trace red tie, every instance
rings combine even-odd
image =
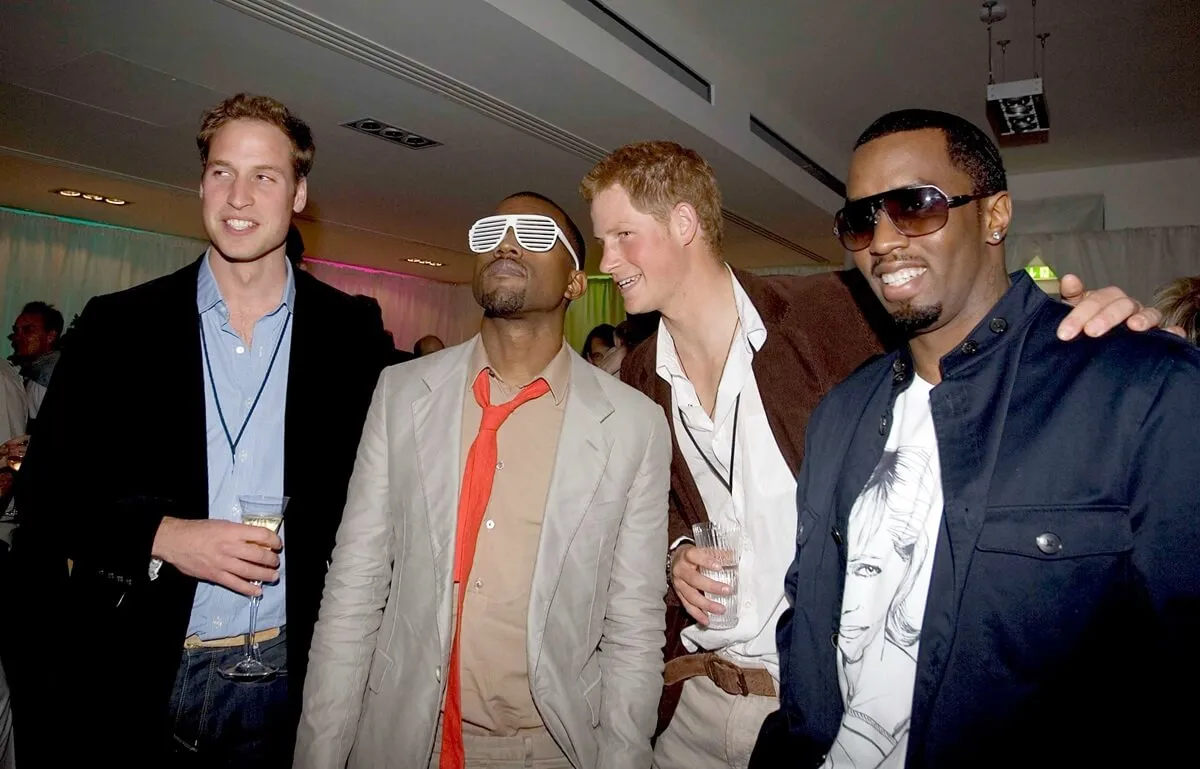
[[[459,659],[461,626],[466,584],[472,568],[479,529],[485,515],[492,489],[498,456],[497,437],[498,429],[513,411],[523,404],[547,393],[550,385],[543,379],[538,379],[526,386],[509,402],[495,406],[490,404],[489,370],[485,369],[480,372],[473,385],[474,396],[483,411],[479,431],[468,453],[459,503],[453,578],[458,587],[455,627],[451,650],[444,709],[440,769],[464,769],[465,759],[462,730],[460,663]]]

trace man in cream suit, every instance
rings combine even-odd
[[[566,306],[585,292],[584,242],[576,226],[556,204],[534,193],[518,193],[471,227],[470,246],[477,255],[473,290],[485,313],[480,334],[461,345],[384,370],[368,414],[312,646],[295,766],[432,768],[648,769],[663,670],[666,515],[670,439],[663,413],[649,399],[577,357],[562,340]],[[485,428],[503,410],[488,453]]]

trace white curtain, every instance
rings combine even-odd
[[[434,334],[450,345],[465,341],[478,331],[482,312],[473,297],[470,285],[444,283],[417,277],[351,266],[323,260],[304,259],[305,270],[326,283],[352,295],[367,295],[375,298],[382,308],[385,327],[392,333],[397,349],[412,350],[416,340],[427,334]]]
[[[8,327],[26,302],[38,300],[54,304],[63,314],[68,324],[92,296],[120,290],[171,272],[197,259],[207,245],[199,241],[0,207],[0,327]]]
[[[1010,237],[1007,242],[1006,259],[1009,272],[1021,269],[1038,256],[1060,276],[1069,273],[1077,274],[1090,289],[1114,284],[1144,303],[1150,303],[1157,288],[1178,277],[1200,275],[1200,227],[1171,227],[1105,231],[1023,235]]]
[[[1012,223],[1008,231],[1009,237],[1035,233],[1050,233],[1100,231],[1105,228],[1105,201],[1103,195],[1094,194],[1055,197],[1026,200],[1014,199]]]

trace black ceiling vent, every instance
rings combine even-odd
[[[708,102],[712,103],[712,87],[709,82],[614,11],[598,0],[564,0],[566,4],[605,30],[681,84]]]
[[[411,149],[425,149],[443,145],[442,143],[404,129],[393,126],[372,118],[365,118],[340,124],[346,127],[364,134],[368,134]]]
[[[752,133],[781,154],[840,197],[846,197],[846,188],[843,182],[814,161],[757,118],[750,115],[750,129]]]

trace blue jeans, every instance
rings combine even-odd
[[[244,647],[184,649],[169,707],[172,724],[171,767],[246,767],[250,769],[272,769],[290,766],[295,736],[295,724],[289,711],[286,632],[281,632],[280,636],[259,645],[263,661],[281,670],[273,680],[257,683],[237,683],[221,677],[217,669],[228,661],[241,659]]]

